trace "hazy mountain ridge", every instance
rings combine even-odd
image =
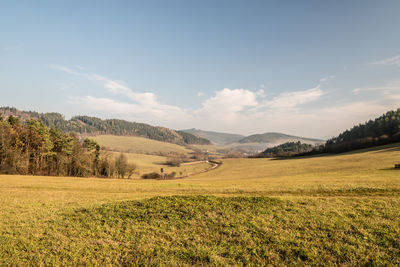
[[[209,140],[215,144],[220,146],[224,146],[230,149],[240,150],[252,152],[258,152],[264,150],[269,147],[271,147],[282,144],[288,142],[295,142],[300,141],[300,142],[313,145],[319,143],[323,143],[324,141],[319,139],[311,138],[300,137],[276,132],[269,132],[262,134],[257,134],[246,136],[238,134],[234,134],[211,131],[206,131],[198,129],[193,128],[191,129],[181,130],[198,136],[205,138]]]
[[[99,118],[86,116],[73,116],[70,120],[66,120],[62,114],[53,112],[49,113],[40,113],[33,111],[22,111],[12,107],[0,107],[0,114],[4,116],[10,116],[10,115],[18,117],[23,121],[31,119],[37,119],[43,121],[47,127],[54,127],[66,132],[74,132],[82,134],[108,134],[115,135],[138,136],[160,141],[183,145],[192,144],[210,144],[210,141],[201,137],[188,133],[157,126],[152,126],[147,124],[115,119],[111,119],[103,120]]]
[[[209,140],[214,143],[214,144],[223,146],[228,144],[237,142],[238,141],[245,137],[244,135],[227,133],[211,131],[205,131],[200,129],[192,128],[193,129],[189,129],[181,130],[181,131],[195,135]]]
[[[238,141],[240,143],[280,143],[289,142],[287,141],[295,142],[299,141],[303,143],[314,144],[323,142],[323,140],[319,139],[302,137],[285,134],[276,132],[266,132],[268,133],[260,134],[256,134],[248,136]]]

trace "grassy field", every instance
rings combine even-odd
[[[205,170],[211,166],[210,164],[205,162],[201,162],[193,164],[187,164],[189,165],[182,164],[178,167],[174,167],[166,165],[165,164],[167,157],[154,155],[148,155],[132,153],[124,153],[127,158],[129,163],[133,163],[137,165],[137,169],[132,177],[134,179],[140,178],[142,174],[153,172],[160,172],[160,169],[163,168],[165,173],[170,173],[175,172],[177,177],[185,176],[200,172]],[[119,152],[111,152],[117,156],[121,153]]]
[[[163,142],[141,137],[129,136],[98,135],[98,136],[89,137],[95,140],[101,145],[111,150],[118,151],[135,153],[142,154],[156,154],[156,155],[169,153],[170,152],[183,153],[185,154],[191,152],[191,150],[179,145]]]
[[[0,175],[0,265],[130,265],[134,264],[187,265],[266,265],[367,265],[400,266],[400,171],[393,170],[393,165],[400,160],[400,145],[396,144],[379,148],[338,155],[284,160],[258,159],[226,159],[220,167],[215,170],[183,179],[169,181],[50,177],[16,176]]]

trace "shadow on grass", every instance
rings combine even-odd
[[[382,168],[378,170],[387,171],[398,171],[400,174],[400,168],[391,167],[389,168]]]

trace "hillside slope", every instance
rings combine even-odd
[[[237,134],[223,133],[222,132],[206,131],[198,129],[192,128],[193,129],[189,129],[181,130],[181,131],[195,135],[209,140],[216,145],[226,145],[232,143],[234,143],[245,137],[245,136]]]
[[[98,135],[90,138],[98,142],[100,145],[105,147],[109,150],[113,151],[134,153],[143,154],[162,155],[166,155],[169,153],[181,153],[186,154],[192,151],[182,146],[171,143],[159,141],[141,137],[133,136],[126,136],[104,135]]]
[[[325,152],[343,152],[352,150],[380,145],[392,143],[400,141],[400,109],[389,111],[373,120],[370,120],[362,124],[356,125],[350,129],[343,132],[337,136],[327,141],[325,145]]]
[[[77,116],[73,117],[69,120],[66,120],[62,114],[56,113],[41,113],[30,111],[21,111],[11,107],[0,107],[0,115],[7,116],[16,116],[24,121],[32,118],[41,120],[49,127],[56,127],[56,128],[66,132],[74,132],[84,134],[105,134],[129,136],[138,136],[160,141],[184,145],[187,144],[210,144],[209,140],[188,133],[172,130],[164,127],[152,126],[147,124],[125,121],[126,120],[111,119],[103,120],[95,117],[83,116]]]

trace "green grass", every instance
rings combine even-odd
[[[3,264],[58,265],[137,265],[200,265],[209,264],[216,265],[253,264],[294,265],[305,264],[322,265],[329,264],[370,265],[393,265],[400,264],[400,222],[398,216],[400,212],[400,201],[383,199],[318,199],[294,200],[260,197],[236,197],[222,198],[202,196],[191,197],[158,197],[140,201],[128,201],[117,203],[105,204],[95,207],[75,209],[61,212],[57,217],[46,220],[46,227],[38,230],[27,236],[16,236],[9,233],[3,234],[1,247],[7,249],[3,256]]]
[[[393,165],[400,160],[400,144],[387,146],[345,154],[286,160],[256,159],[228,159],[216,170],[179,180],[161,181],[133,179],[128,180],[85,178],[17,176],[0,175],[0,266],[9,265],[30,266],[45,265],[191,265],[363,265],[400,266],[400,171],[394,170]]]
[[[155,155],[166,154],[172,152],[185,154],[191,152],[191,150],[179,145],[174,144],[165,142],[158,141],[142,137],[128,136],[99,135],[99,136],[90,137],[97,141],[100,145],[105,147],[111,150],[124,152],[128,152],[142,154],[157,154]]]

